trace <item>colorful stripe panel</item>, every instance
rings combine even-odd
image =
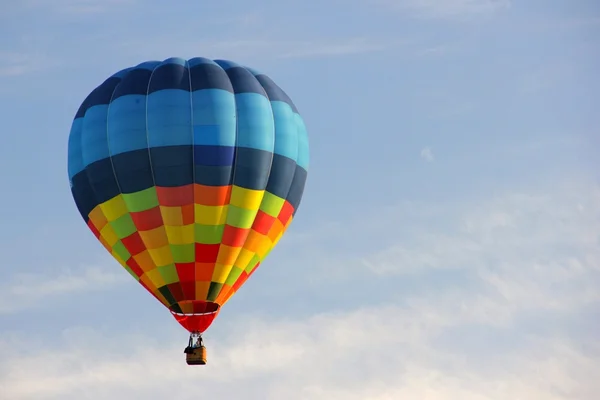
[[[229,61],[194,58],[189,60],[171,58],[161,62],[150,61],[116,73],[90,93],[76,113],[69,138],[68,171],[73,196],[80,213],[95,236],[123,267],[173,313],[198,313],[215,311],[233,295],[277,243],[290,224],[299,206],[307,177],[309,152],[307,132],[302,119],[290,98],[267,76]]]

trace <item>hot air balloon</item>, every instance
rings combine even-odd
[[[186,349],[188,364],[206,364],[206,350],[201,339],[222,307],[247,280],[278,242],[294,218],[303,195],[309,163],[309,146],[305,125],[290,97],[266,75],[231,61],[199,58],[170,58],[163,61],[148,61],[120,71],[109,77],[86,97],[74,117],[68,143],[68,174],[74,201],[88,228],[124,269],[168,309],[175,318],[191,335]]]

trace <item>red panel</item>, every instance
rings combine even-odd
[[[91,219],[89,221],[88,219],[88,224],[87,224],[90,230],[91,230],[95,237],[99,239],[100,237],[100,233],[93,223]]]
[[[122,239],[122,242],[131,255],[136,255],[146,250],[146,247],[140,236],[138,232],[134,232],[134,233],[127,237]]]
[[[175,187],[156,187],[158,200],[160,205],[165,206],[181,206],[191,204],[193,204],[194,200],[194,193],[193,184],[183,186]]]
[[[195,252],[196,262],[205,263],[212,263],[216,262],[219,250],[220,244],[205,244],[195,243]]]
[[[199,301],[194,303],[194,309],[202,309],[206,311],[198,311],[200,312],[209,312],[206,314],[188,315],[172,314],[177,321],[189,332],[205,332],[210,326],[219,313],[220,309],[217,304],[209,302],[209,303]]]
[[[181,286],[183,294],[184,300],[188,300],[190,301],[195,300],[196,296],[195,287],[195,283],[196,282],[193,281],[189,282],[181,282]]]
[[[214,268],[214,262],[210,263],[195,263],[195,280],[199,282],[211,282]]]
[[[243,271],[236,281],[233,286],[233,289],[236,291],[245,283],[249,276],[247,272]]]
[[[285,225],[293,214],[294,210],[293,206],[286,200],[278,216],[278,219]]]
[[[181,207],[182,215],[183,225],[189,225],[195,223],[194,204],[188,204]]]
[[[180,282],[194,282],[195,272],[195,263],[176,263],[176,268],[179,278]]]
[[[146,231],[154,229],[159,227],[163,225],[162,217],[159,205],[153,208],[145,211],[139,212],[131,212],[130,214],[133,221],[135,225],[139,231]]]
[[[231,186],[207,186],[196,184],[194,184],[194,200],[196,204],[206,205],[211,206],[220,206],[228,204],[230,198]]]
[[[175,282],[177,283],[168,284],[167,287],[176,301],[179,302],[184,300],[184,295],[181,287],[179,282]]]
[[[142,276],[144,272],[139,265],[136,260],[132,257],[130,257],[126,262],[126,263],[132,271],[134,273],[138,276],[138,278]]]
[[[242,247],[251,229],[244,229],[231,226],[226,224],[224,230],[222,240],[222,244],[233,247]]]
[[[261,210],[259,210],[252,226],[252,229],[264,235],[267,235],[276,218],[266,213]]]

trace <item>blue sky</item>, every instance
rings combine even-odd
[[[3,7],[0,21],[0,109],[4,111],[0,165],[2,177],[0,248],[0,386],[7,399],[191,399],[208,390],[212,398],[388,400],[392,399],[463,400],[527,399],[532,400],[595,399],[600,388],[600,179],[597,151],[600,145],[600,80],[600,8],[596,0],[369,0],[177,2],[126,0],[24,0]],[[311,148],[311,167],[303,201],[292,227],[256,273],[225,307],[206,336],[210,359],[207,368],[186,367],[182,351],[188,336],[167,311],[124,272],[87,230],[72,201],[66,171],[67,138],[73,116],[84,96],[113,72],[148,59],[162,59],[174,56],[227,58],[266,72],[292,97],[307,123]]]

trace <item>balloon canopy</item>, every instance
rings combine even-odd
[[[304,122],[289,96],[267,76],[252,69],[224,60],[170,58],[163,61],[149,61],[117,72],[92,91],[82,103],[73,121],[68,144],[68,173],[73,197],[80,213],[94,235],[131,276],[168,308],[180,324],[190,332],[204,332],[218,314],[222,305],[241,287],[279,241],[293,219],[302,198],[309,164],[309,144]]]

